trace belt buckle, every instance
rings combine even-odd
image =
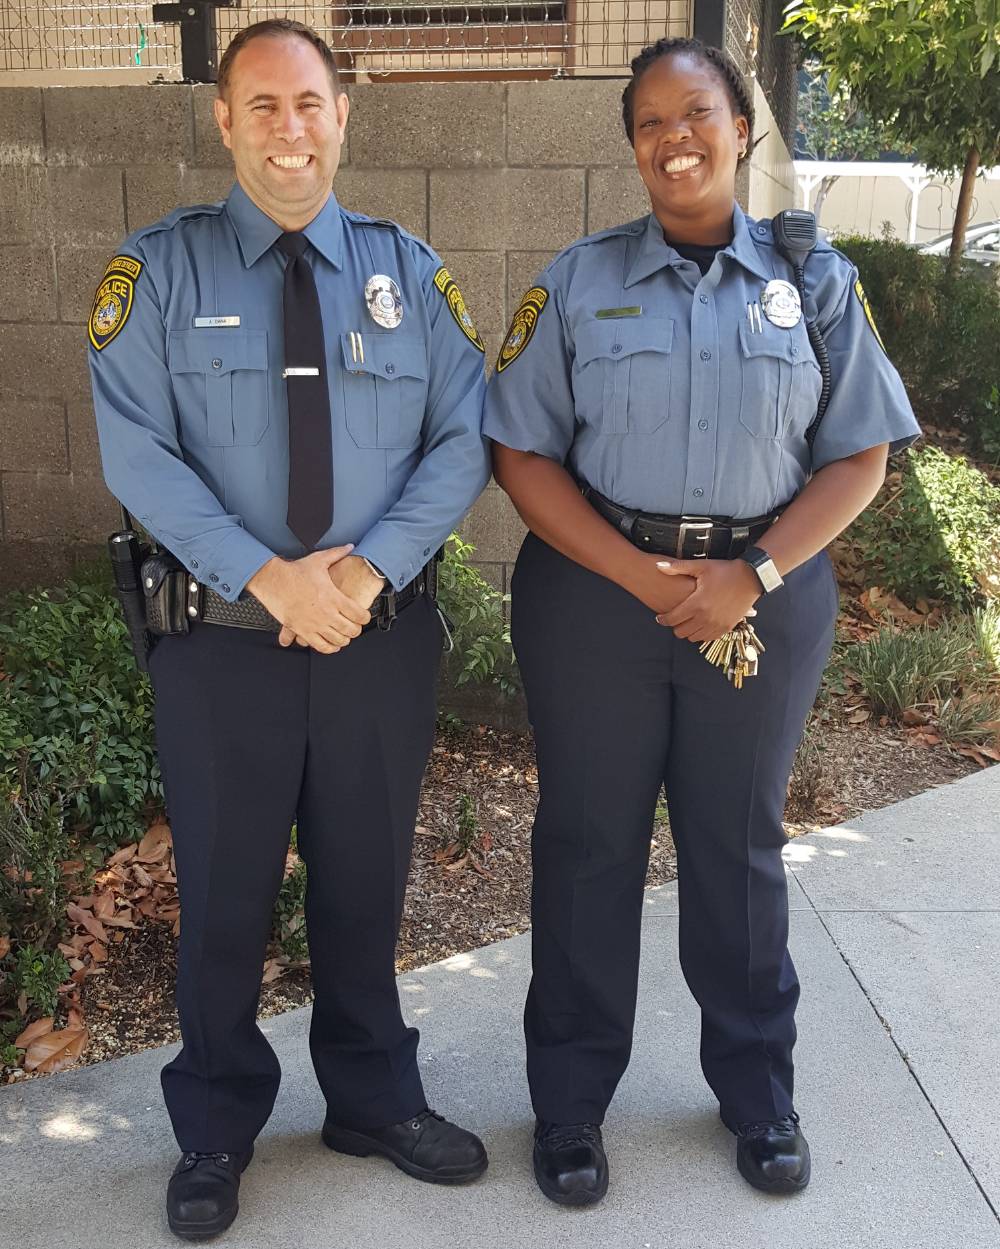
[[[688,533],[694,533],[698,541],[703,542],[707,548],[714,525],[710,518],[682,517],[680,525],[675,556],[679,559],[685,559],[684,549]],[[692,558],[707,558],[707,549],[690,557]]]

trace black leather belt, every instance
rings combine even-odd
[[[212,589],[196,582],[188,575],[189,586],[198,586],[197,619],[205,623],[280,633],[282,626],[253,595],[247,593],[246,597],[234,603],[230,603]],[[396,616],[428,590],[434,592],[433,583],[437,562],[432,560],[413,580],[398,591],[387,588],[379,594],[371,608],[372,620],[362,628],[362,632],[377,629],[388,630]]]
[[[609,500],[589,486],[583,485],[580,490],[597,512],[614,525],[637,547],[654,554],[670,555],[682,559],[702,558],[733,559],[759,540],[780,515],[780,510],[766,517],[743,520],[690,516],[674,517],[642,512],[622,507]]]

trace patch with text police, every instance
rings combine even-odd
[[[90,341],[99,352],[118,335],[125,326],[133,307],[135,283],[141,274],[143,263],[129,256],[119,255],[110,260],[96,294],[88,328]]]
[[[478,332],[457,285],[445,267],[440,267],[434,277],[434,284],[443,295],[454,319],[466,336],[481,352],[485,353],[485,345]]]
[[[870,305],[860,279],[857,279],[854,285],[854,291],[864,311],[867,321],[883,351],[886,352],[884,344],[876,324],[871,310]]]
[[[496,367],[499,373],[516,359],[525,349],[533,336],[537,322],[548,299],[548,292],[544,287],[532,287],[523,297],[519,306],[515,313],[506,337],[501,347]]]

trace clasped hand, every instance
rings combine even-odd
[[[325,654],[336,653],[348,645],[371,620],[370,608],[385,582],[372,573],[364,559],[351,555],[352,544],[317,552],[297,560],[272,559],[249,581],[247,587],[282,625],[278,641],[284,648],[294,643]]]
[[[694,579],[694,589],[670,610],[657,613],[656,620],[660,624],[671,628],[676,636],[697,643],[714,641],[733,628],[744,617],[756,615],[752,607],[762,593],[760,583],[753,569],[742,560],[701,559],[695,560],[661,559],[656,561],[657,570],[666,577],[682,576]]]

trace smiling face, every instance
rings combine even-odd
[[[636,81],[632,104],[633,143],[638,169],[651,197],[653,209],[668,235],[677,241],[714,243],[730,239],[717,237],[720,229],[731,229],[737,159],[746,150],[749,134],[747,119],[735,111],[727,85],[715,67],[690,53],[678,52],[656,59]]]
[[[255,204],[286,230],[300,230],[316,216],[329,196],[339,162],[349,109],[347,95],[335,87],[319,53],[307,41],[295,36],[261,36],[240,50],[233,63],[225,99],[216,99],[215,113],[225,146],[232,150],[238,181]]]

